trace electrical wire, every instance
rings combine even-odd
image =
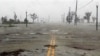
[[[92,0],[86,4],[78,9],[79,10],[83,9],[84,8],[88,5],[92,3],[94,1]]]

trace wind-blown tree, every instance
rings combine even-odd
[[[87,23],[90,23],[90,18],[92,13],[90,12],[86,12],[84,18],[85,19],[87,20]]]
[[[6,15],[5,17],[1,17],[2,24],[7,24],[8,23]]]
[[[74,14],[74,12],[69,12],[67,18],[66,19],[69,24],[72,22]]]
[[[70,24],[72,22],[72,18],[69,14],[67,17],[67,22]]]
[[[33,24],[34,22],[38,17],[37,14],[33,13],[34,14],[30,14],[30,15],[33,20]]]
[[[9,19],[8,24],[9,22],[9,26],[12,26],[13,23],[15,23],[15,20],[13,19]]]

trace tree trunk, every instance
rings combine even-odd
[[[90,19],[91,18],[87,19],[87,23],[90,23]]]

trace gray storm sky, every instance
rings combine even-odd
[[[57,22],[61,21],[61,15],[65,13],[66,16],[68,13],[69,7],[71,7],[71,10],[74,11],[75,11],[75,1],[77,0],[0,0],[0,17],[3,16],[7,16],[9,18],[13,18],[14,12],[16,12],[16,15],[17,13],[19,19],[23,20],[25,17],[25,13],[27,10],[30,15],[30,13],[34,13],[34,12],[38,14],[39,18],[42,18],[47,19],[48,17],[49,16],[50,16],[50,20],[55,21],[59,21]],[[98,0],[92,0],[94,1],[90,0],[78,0],[78,15],[82,18],[83,17],[85,12],[89,11],[92,12],[92,16],[95,16],[96,12],[96,4],[99,4],[100,6],[99,2],[100,4],[100,1]],[[83,6],[87,4],[87,3],[91,2],[90,4],[84,7]],[[81,8],[82,6],[84,8]],[[99,14],[100,16],[100,11]]]

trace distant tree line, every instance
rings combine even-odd
[[[14,15],[14,19],[10,18],[10,19],[6,16],[2,16],[1,19],[2,24],[24,24],[27,23],[25,22],[30,23],[28,19],[25,18],[24,21],[21,21],[18,19],[17,18],[16,12]],[[37,14],[33,13],[34,14],[30,14],[31,19],[32,18],[34,24],[34,21],[38,18]]]
[[[9,19],[5,16],[1,18],[2,24],[19,24],[20,22],[20,20],[19,19],[15,20],[13,19]]]
[[[87,22],[88,23],[90,23],[90,20],[92,20],[93,23],[95,23],[96,19],[96,17],[93,17],[91,18],[91,14],[93,14],[91,12],[86,12],[84,17],[83,15],[83,18],[79,18],[77,15],[77,22],[84,22],[85,19]],[[70,22],[71,24],[73,20],[74,22],[75,16],[75,12],[71,11],[70,10],[66,18],[66,22],[70,24]]]

